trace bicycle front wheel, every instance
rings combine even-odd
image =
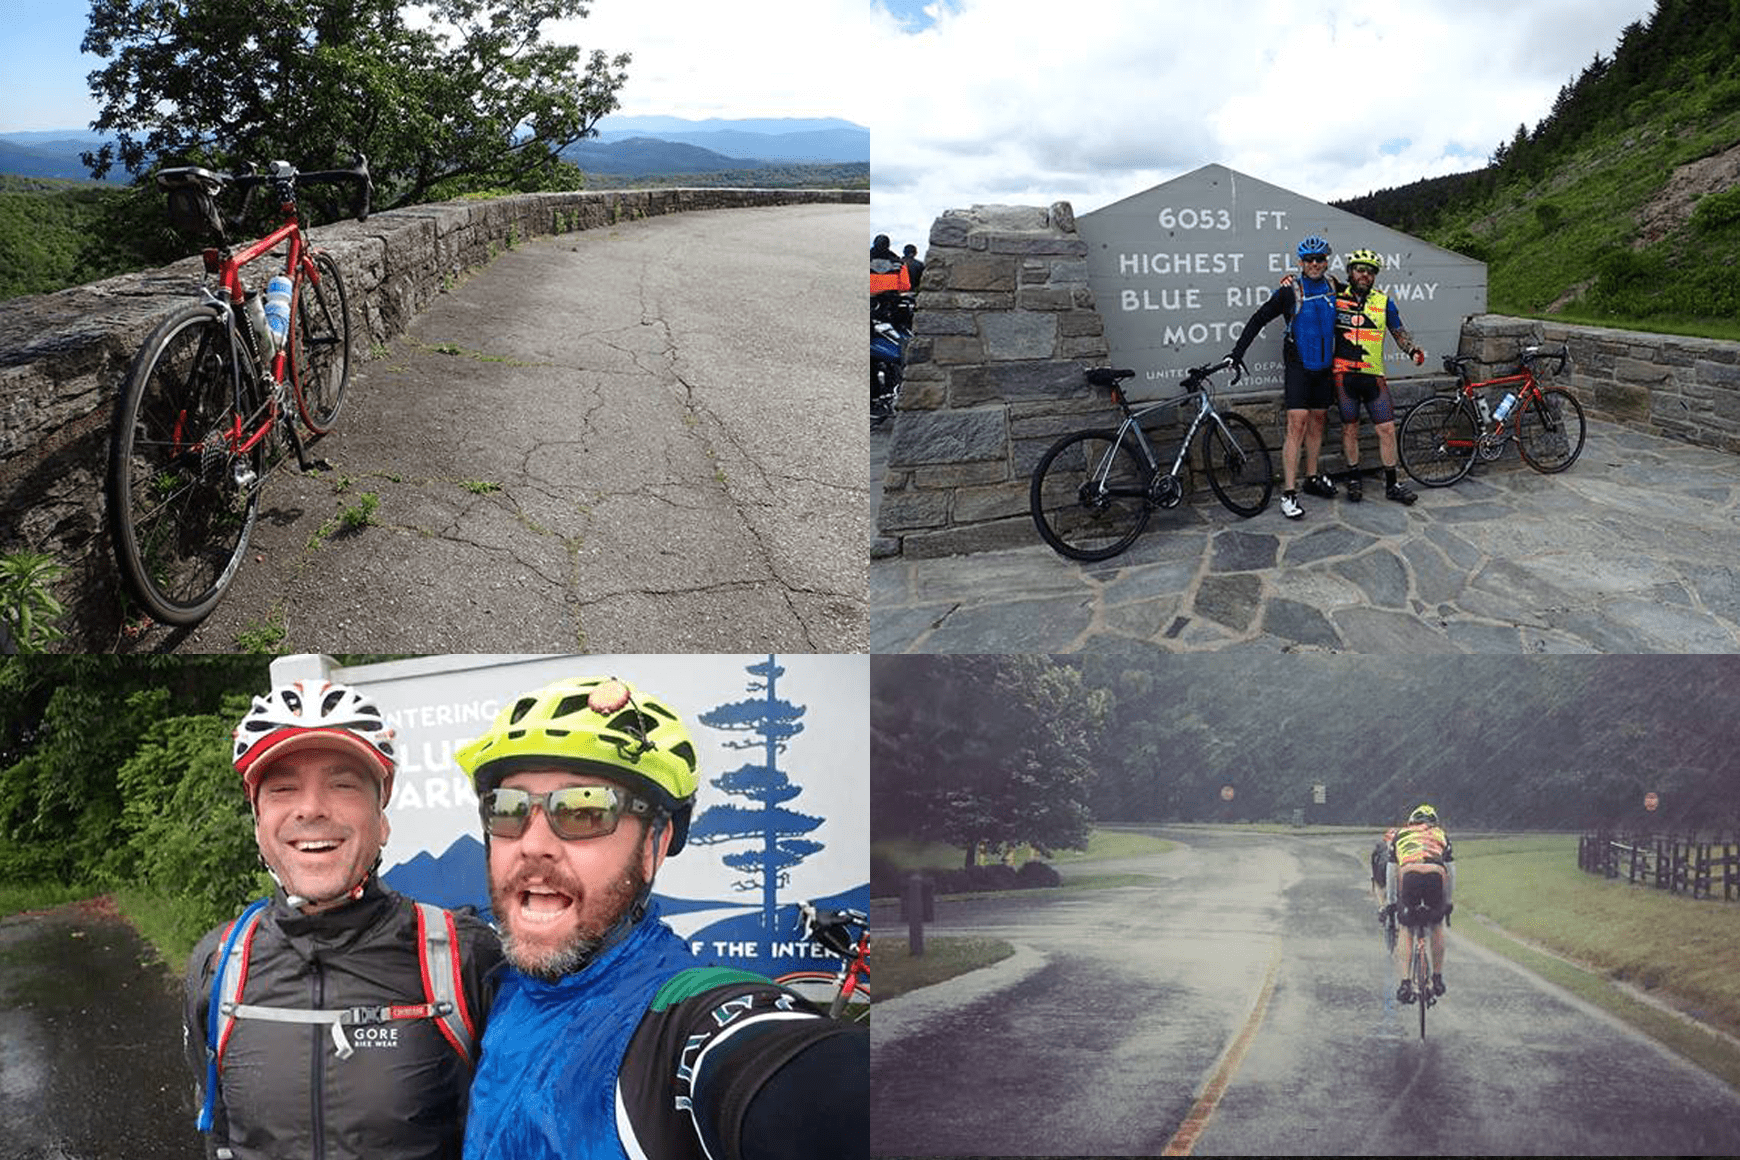
[[[108,521],[117,561],[139,603],[158,621],[182,626],[195,624],[209,614],[235,576],[256,516],[264,441],[245,454],[235,450],[234,432],[248,428],[250,416],[237,416],[236,398],[254,395],[252,366],[239,360],[230,329],[212,307],[192,303],[163,322],[149,337],[131,366],[112,424],[108,478]]]
[[[1431,984],[1429,967],[1428,928],[1421,927],[1416,938],[1414,964],[1414,985],[1417,1005],[1419,1009],[1420,1037],[1424,1041],[1426,1026],[1426,1012],[1431,991]]]
[[[1201,448],[1205,470],[1211,489],[1223,505],[1236,514],[1249,519],[1266,509],[1271,497],[1274,481],[1270,453],[1254,424],[1240,414],[1226,413],[1218,415],[1226,430],[1211,421],[1203,428]]]
[[[316,252],[312,260],[319,279],[305,277],[299,284],[289,360],[290,373],[299,411],[304,424],[316,435],[330,430],[339,412],[348,380],[351,342],[347,297],[338,266],[326,252]]]
[[[1518,448],[1524,460],[1537,471],[1550,474],[1563,471],[1576,461],[1583,447],[1586,435],[1585,417],[1580,403],[1570,392],[1557,387],[1545,389],[1523,409],[1517,424]]]
[[[1472,467],[1478,443],[1478,428],[1472,411],[1458,396],[1436,396],[1424,400],[1412,408],[1404,418],[1398,430],[1398,451],[1401,464],[1410,476],[1425,487],[1441,487],[1453,484],[1465,476]]]
[[[1033,472],[1030,488],[1030,509],[1041,538],[1062,555],[1082,561],[1104,560],[1123,552],[1143,531],[1153,508],[1146,495],[1148,472],[1133,448],[1110,429],[1069,434],[1046,451]]]

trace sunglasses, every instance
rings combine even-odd
[[[1375,275],[1376,268],[1366,264],[1355,264],[1349,267],[1349,272],[1362,272]]]
[[[623,813],[646,814],[653,808],[647,801],[627,795],[610,785],[568,786],[540,794],[519,789],[500,788],[487,792],[480,800],[480,813],[488,833],[494,837],[513,839],[523,836],[535,807],[541,807],[553,832],[564,840],[581,840],[606,836],[614,832]]]
[[[1309,255],[1301,258],[1301,262],[1312,263],[1318,262],[1323,263],[1327,263],[1329,259],[1327,255]]]

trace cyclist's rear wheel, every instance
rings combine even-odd
[[[1473,413],[1459,396],[1436,396],[1424,400],[1412,408],[1401,422],[1398,434],[1398,451],[1401,464],[1410,476],[1425,487],[1443,487],[1457,482],[1471,470],[1478,444],[1478,430]]]
[[[320,280],[304,278],[299,286],[290,351],[289,369],[300,414],[305,425],[316,435],[330,430],[339,412],[348,380],[351,343],[346,291],[336,263],[326,252],[315,252],[312,259]]]
[[[1267,507],[1273,491],[1273,473],[1270,453],[1256,427],[1241,414],[1223,413],[1218,416],[1227,429],[1223,432],[1211,419],[1204,429],[1201,438],[1201,448],[1205,470],[1211,489],[1224,506],[1238,515],[1248,518],[1257,515]]]
[[[1577,399],[1565,389],[1556,387],[1543,389],[1539,397],[1522,410],[1517,423],[1518,448],[1523,458],[1531,467],[1543,473],[1558,473],[1569,467],[1580,455],[1587,434],[1583,411]]]
[[[264,470],[262,443],[245,455],[231,452],[238,376],[244,399],[255,395],[247,358],[239,365],[228,327],[210,306],[189,304],[155,329],[134,359],[116,410],[111,433],[108,481],[108,521],[117,561],[139,603],[157,621],[175,625],[194,625],[211,611],[235,577],[257,512],[259,479]],[[242,427],[249,428],[251,416],[242,416]]]
[[[1146,495],[1147,471],[1134,449],[1112,430],[1083,431],[1065,437],[1048,449],[1034,470],[1030,486],[1030,508],[1037,529],[1046,542],[1062,555],[1084,561],[1104,560],[1124,551],[1143,531],[1153,508]]]

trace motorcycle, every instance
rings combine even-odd
[[[907,295],[885,295],[872,300],[870,346],[870,410],[872,425],[878,424],[892,415],[897,408],[905,348],[911,337],[915,297]]]

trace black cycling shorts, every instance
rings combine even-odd
[[[1408,873],[1403,871],[1401,875],[1398,888],[1398,920],[1404,926],[1428,926],[1441,921],[1445,914],[1444,885],[1444,874],[1424,872]]]
[[[1296,357],[1284,359],[1284,396],[1286,409],[1326,410],[1335,397],[1335,383],[1332,369],[1309,370]]]
[[[1394,412],[1386,377],[1353,373],[1334,375],[1334,387],[1343,424],[1359,422],[1361,403],[1367,407],[1374,423],[1379,424],[1394,421]]]

